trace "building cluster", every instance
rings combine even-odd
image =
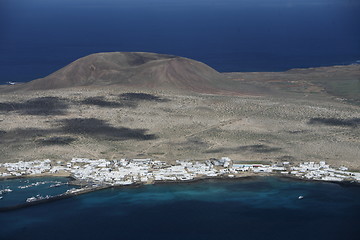
[[[48,172],[52,167],[51,162],[52,161],[47,159],[47,160],[42,161],[38,160],[25,162],[21,161],[14,163],[6,163],[0,164],[0,177],[8,177],[13,176],[17,177],[27,175],[39,175]]]
[[[219,177],[239,177],[244,176],[244,172],[257,173],[265,173],[269,174],[274,173],[314,180],[333,181],[355,181],[360,182],[360,173],[350,172],[347,168],[343,167],[336,169],[332,168],[324,162],[317,163],[311,162],[302,163],[297,166],[293,166],[288,162],[283,162],[279,164],[268,165],[262,164],[234,163],[230,158],[224,157],[220,159],[211,159],[203,162],[180,160],[171,165],[161,161],[149,159],[131,159],[109,160],[103,159],[95,160],[83,158],[73,158],[70,162],[54,161],[49,160],[39,161],[8,163],[0,164],[0,177],[6,178],[11,177],[28,176],[45,174],[49,175],[61,173],[66,173],[78,181],[79,184],[83,184],[87,186],[110,186],[153,183],[163,181],[188,181],[196,179]]]
[[[311,162],[306,162],[302,163],[298,166],[294,166],[290,168],[290,174],[294,175],[297,177],[313,180],[332,181],[355,181],[360,182],[360,173],[355,172],[351,172],[345,167],[341,167],[338,169],[331,168],[330,166],[323,161],[319,163]]]

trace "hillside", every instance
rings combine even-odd
[[[169,55],[150,53],[108,52],[110,53],[97,53],[79,59],[48,76],[16,87],[23,90],[44,90],[75,87],[82,86],[104,86],[117,85],[131,87],[140,87],[162,89],[171,89],[195,91],[199,92],[214,91],[216,82],[221,81],[222,76],[219,72],[200,62],[186,58]]]
[[[66,160],[77,157],[116,159],[125,158],[152,158],[170,162],[181,159],[202,160],[227,156],[236,161],[253,161],[268,162],[289,161],[293,162],[312,161],[325,161],[334,166],[344,165],[360,171],[359,159],[360,153],[360,115],[359,106],[352,103],[360,103],[359,65],[339,66],[304,69],[295,69],[284,72],[254,73],[220,73],[200,62],[180,57],[150,53],[98,53],[80,59],[44,78],[17,85],[0,85],[0,162],[34,160],[39,159]]]

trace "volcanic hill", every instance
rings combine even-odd
[[[223,78],[222,74],[208,66],[200,62],[186,58],[169,55],[151,53],[135,52],[109,52],[105,53],[96,53],[79,59],[73,62],[61,69],[43,78],[35,80],[17,87],[24,90],[43,90],[65,88],[84,86],[105,86],[114,85],[147,88],[184,90],[200,92],[212,91],[217,88],[216,84]]]

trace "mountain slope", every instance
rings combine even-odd
[[[90,55],[79,59],[71,63],[63,68],[44,78],[38,79],[22,85],[20,88],[26,90],[43,90],[74,87],[81,86],[98,86],[119,85],[137,87],[157,88],[166,89],[177,89],[204,92],[215,90],[218,83],[223,78],[221,73],[200,62],[185,58],[169,55],[150,53],[108,52],[110,53],[99,53]]]

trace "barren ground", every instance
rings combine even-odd
[[[148,157],[169,161],[181,159],[193,159],[204,160],[214,157],[228,156],[236,161],[260,161],[269,162],[288,161],[295,162],[324,160],[335,166],[346,165],[352,169],[360,170],[360,111],[358,106],[333,96],[324,90],[323,85],[314,85],[310,92],[308,85],[297,85],[296,91],[286,85],[286,77],[275,84],[273,80],[250,80],[255,75],[248,74],[237,81],[234,86],[241,86],[245,93],[231,96],[223,95],[174,92],[165,90],[135,89],[126,87],[96,88],[89,87],[39,91],[18,92],[0,95],[0,162],[41,159],[69,160],[73,157],[101,158],[112,159],[140,157]],[[230,79],[240,78],[238,74],[227,74]]]

